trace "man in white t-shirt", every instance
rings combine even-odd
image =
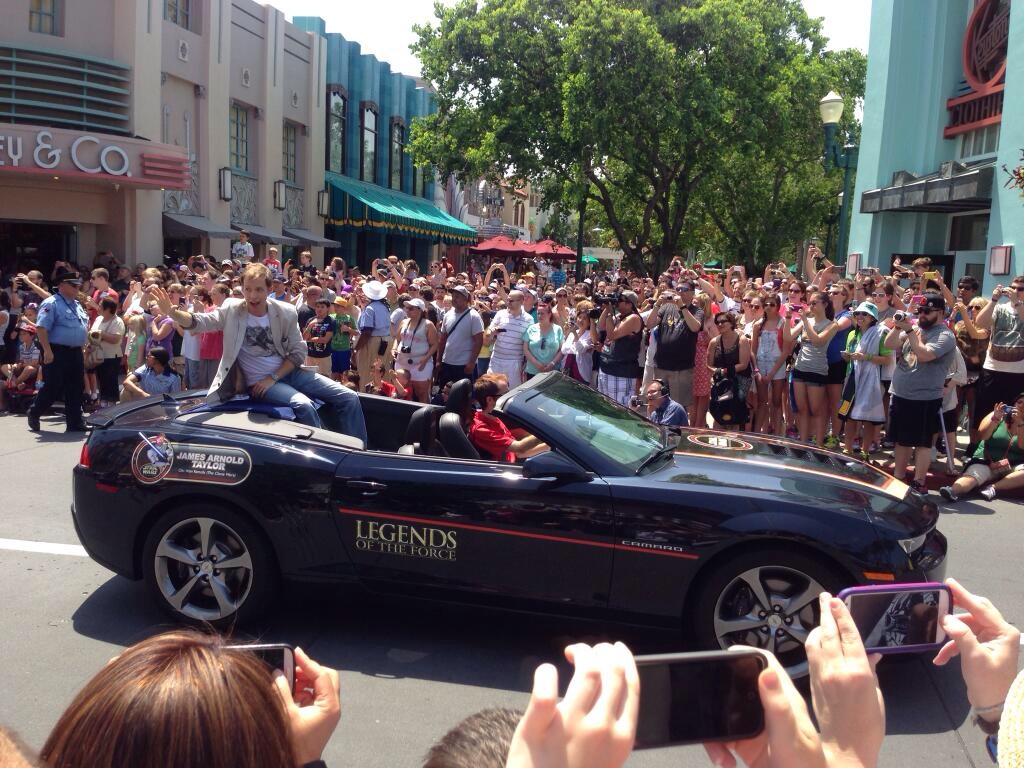
[[[264,264],[248,264],[241,272],[243,299],[226,299],[221,306],[206,313],[188,312],[173,306],[165,290],[156,285],[149,289],[149,295],[158,302],[161,312],[169,315],[184,328],[205,332],[223,330],[223,354],[207,398],[210,402],[219,402],[234,395],[236,374],[240,374],[248,391],[253,398],[293,408],[298,421],[316,427],[322,426],[313,399],[320,400],[332,411],[340,431],[366,442],[366,427],[358,396],[355,392],[323,375],[303,369],[308,350],[299,329],[295,306],[268,298],[272,280],[270,271]]]
[[[441,336],[439,351],[440,363],[437,382],[441,389],[446,383],[468,377],[471,381],[475,380],[476,362],[482,347],[484,334],[483,320],[478,312],[470,306],[470,292],[464,285],[456,285],[451,290],[452,307],[443,316],[439,328]]]
[[[508,308],[500,310],[494,316],[486,334],[485,343],[492,342],[493,346],[488,373],[503,373],[508,379],[509,389],[514,388],[523,382],[524,369],[523,333],[533,322],[532,317],[523,310],[524,294],[521,290],[513,290],[508,295]]]
[[[982,419],[991,413],[995,403],[1013,403],[1024,388],[1024,275],[1014,277],[1009,288],[997,285],[991,296],[991,301],[978,314],[974,321],[977,327],[989,331],[989,346],[976,391],[975,418],[971,428],[977,429]],[[1008,303],[1000,303],[1004,297],[1009,299]]]

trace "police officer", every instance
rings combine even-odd
[[[83,352],[88,326],[88,315],[77,299],[82,281],[77,273],[61,268],[54,276],[55,293],[41,303],[38,309],[37,324],[38,341],[43,351],[43,388],[38,392],[28,413],[29,430],[38,432],[40,428],[40,415],[52,405],[62,390],[65,403],[65,418],[68,432],[85,431],[82,412],[84,366]]]

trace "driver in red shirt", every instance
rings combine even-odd
[[[469,427],[468,436],[472,444],[484,458],[512,463],[549,450],[549,446],[534,436],[525,433],[518,439],[501,420],[493,412],[497,399],[508,391],[507,378],[502,374],[485,374],[475,381],[473,392],[474,398],[481,408],[474,415]]]

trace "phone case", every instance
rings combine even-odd
[[[949,599],[949,608],[952,613],[953,599],[952,594],[948,586],[940,582],[923,582],[911,584],[871,585],[845,588],[835,596],[844,602],[848,608],[847,598],[852,595],[859,594],[882,593],[896,593],[906,591],[927,591],[945,591]],[[866,647],[866,652],[886,655],[904,653],[916,653],[937,650],[945,644],[946,639],[934,643],[909,645],[896,647],[874,648]]]

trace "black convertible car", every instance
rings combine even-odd
[[[356,583],[375,591],[683,628],[696,646],[715,647],[741,643],[770,648],[796,672],[803,659],[802,643],[817,620],[817,593],[857,584],[937,580],[945,569],[946,539],[936,528],[938,509],[899,481],[866,463],[787,440],[703,429],[665,430],[555,372],[537,377],[502,397],[496,411],[509,426],[541,437],[552,449],[514,465],[480,459],[462,428],[469,411],[469,381],[457,383],[445,408],[361,394],[370,443],[291,421],[289,410],[238,400],[210,409],[195,392],[129,403],[92,415],[92,429],[74,472],[74,520],[81,542],[96,561],[129,579],[144,579],[158,603],[179,620],[223,625],[258,613],[269,605],[283,581],[308,580]]]

